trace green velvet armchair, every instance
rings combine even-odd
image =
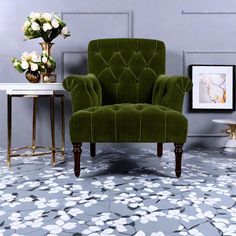
[[[82,151],[81,147],[83,142],[90,142],[91,157],[96,155],[96,148],[95,144],[101,142],[153,142],[157,143],[157,156],[161,157],[163,152],[163,143],[172,142],[175,146],[176,176],[180,178],[181,172],[182,147],[186,140],[187,134],[187,120],[182,114],[182,109],[184,94],[192,88],[192,83],[189,78],[182,76],[170,76],[164,75],[165,71],[165,46],[163,42],[157,40],[128,38],[120,38],[116,39],[101,39],[90,41],[88,48],[88,75],[72,75],[67,77],[63,82],[64,88],[70,92],[72,101],[72,107],[73,113],[70,120],[70,137],[73,145],[74,161],[75,161],[74,170],[76,176],[80,176],[80,158]]]

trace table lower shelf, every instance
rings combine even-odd
[[[53,149],[51,147],[39,146],[25,146],[23,147],[15,148],[11,149],[10,153],[10,157],[26,157],[39,156],[52,155],[52,162],[52,166],[54,166],[56,162],[55,163],[55,158],[53,158],[53,155],[54,157],[56,153],[60,153],[64,162],[65,158],[65,151],[64,147],[60,148],[55,148],[53,152]],[[16,152],[22,150],[26,150],[28,149],[31,151],[27,153],[22,153]],[[41,149],[48,150],[47,152],[40,152],[38,151],[36,152],[37,149]],[[7,164],[10,168],[11,164],[10,162],[9,162]]]

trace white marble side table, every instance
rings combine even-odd
[[[218,119],[213,119],[212,122],[226,125],[229,127],[227,128],[222,130],[222,132],[228,134],[229,136],[229,138],[222,149],[226,152],[236,152],[236,120]]]
[[[51,154],[52,158],[51,161],[53,167],[56,162],[55,158],[56,152],[60,152],[64,160],[65,148],[65,137],[64,114],[64,94],[59,92],[65,91],[61,83],[4,83],[0,83],[0,90],[6,91],[7,97],[7,113],[8,133],[7,156],[7,164],[10,168],[11,164],[11,157],[37,156],[41,156]],[[32,145],[27,146],[18,148],[12,148],[12,99],[16,97],[33,98],[33,111],[32,134]],[[36,121],[37,103],[39,97],[48,97],[50,100],[50,110],[51,132],[51,146],[43,147],[45,146],[36,146]],[[62,146],[59,148],[55,147],[55,108],[54,99],[59,97],[61,101],[61,119],[62,141]],[[30,149],[32,152],[29,154],[22,154],[15,152],[24,149]],[[46,149],[46,152],[37,152],[37,149]]]

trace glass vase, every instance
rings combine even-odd
[[[51,56],[51,49],[54,44],[55,43],[51,43],[43,42],[38,44],[42,45],[40,46],[42,47],[42,51],[43,51],[49,56]]]
[[[52,73],[53,71],[49,73],[43,72],[41,73],[40,78],[41,76],[41,81],[44,83],[55,83],[56,81],[56,74]],[[44,42],[40,43],[40,44],[42,48],[42,51],[46,53],[48,56],[49,58],[51,55],[51,49],[54,44],[55,43],[51,43]]]

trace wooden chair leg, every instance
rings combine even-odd
[[[157,143],[157,155],[158,157],[162,157],[163,153],[163,143]]]
[[[74,172],[76,177],[79,177],[80,175],[80,159],[82,151],[81,146],[82,148],[82,143],[73,143],[73,147],[74,159]]]
[[[181,164],[183,149],[182,151],[183,144],[176,144],[175,142],[174,146],[175,144],[175,151],[174,149],[176,162],[175,172],[177,177],[179,178],[181,175]]]
[[[90,155],[93,157],[97,156],[96,155],[96,143],[90,143]]]

